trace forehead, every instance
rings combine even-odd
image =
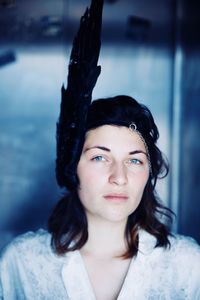
[[[128,128],[124,126],[105,125],[98,127],[95,129],[89,130],[86,135],[84,147],[92,147],[97,145],[100,146],[105,146],[112,150],[113,148],[116,149],[124,149],[125,151],[140,150],[145,151],[145,146],[139,135]]]

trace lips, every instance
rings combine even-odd
[[[108,201],[112,201],[123,202],[128,200],[128,196],[124,194],[117,194],[113,193],[115,194],[108,194],[103,197]]]

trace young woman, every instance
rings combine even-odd
[[[200,299],[200,247],[192,239],[181,236],[171,234],[166,222],[171,220],[170,211],[161,205],[155,191],[155,185],[158,178],[167,175],[168,167],[160,151],[156,145],[158,137],[158,131],[149,109],[132,98],[127,96],[117,96],[112,98],[102,99],[93,102],[89,107],[86,123],[86,132],[83,146],[76,170],[77,186],[66,193],[54,210],[49,220],[49,232],[40,229],[37,233],[30,232],[15,239],[4,251],[1,258],[0,271],[0,299],[10,300],[19,299],[39,299],[102,300],[157,299],[168,300],[189,299],[196,300]]]

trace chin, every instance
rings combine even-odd
[[[107,214],[105,213],[103,217],[103,219],[108,221],[111,222],[124,222],[124,221],[126,222],[128,218],[129,214],[125,214],[120,212],[116,213],[118,212],[114,212],[112,213],[107,213]]]

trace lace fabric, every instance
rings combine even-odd
[[[57,256],[52,250],[50,243],[51,237],[49,233],[42,229],[36,232],[29,232],[14,239],[5,249],[1,254],[0,265],[0,299],[9,300],[30,300],[34,299],[41,300],[96,300],[81,256],[79,251],[70,252],[63,256]],[[182,300],[187,299],[196,300],[200,300],[200,248],[194,240],[178,235],[170,239],[171,243],[171,249],[155,248],[155,238],[146,232],[142,230],[139,235],[139,251],[137,257],[132,259],[129,269],[122,288],[117,300],[127,300],[131,299],[146,300]]]

